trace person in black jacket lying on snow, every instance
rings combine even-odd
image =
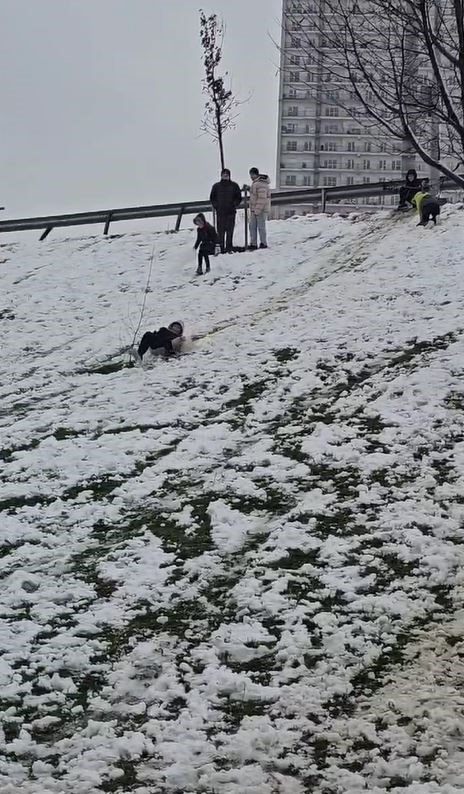
[[[139,359],[142,360],[144,355],[149,349],[153,351],[164,350],[165,356],[170,356],[175,354],[176,350],[172,343],[176,340],[180,341],[183,335],[183,324],[179,321],[169,323],[168,327],[161,327],[158,331],[146,332],[142,338],[137,351]]]

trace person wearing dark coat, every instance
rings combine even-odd
[[[408,203],[410,204],[413,197],[421,187],[423,181],[418,177],[415,169],[411,169],[407,171],[404,185],[400,189],[400,196],[398,209],[402,209],[407,207]]]
[[[142,360],[144,355],[149,349],[153,351],[160,349],[164,349],[165,356],[172,356],[176,351],[173,346],[173,341],[181,339],[183,332],[183,324],[179,321],[169,323],[168,327],[161,327],[158,331],[148,332],[144,333],[137,351],[139,359]]]
[[[205,273],[210,272],[210,255],[215,255],[218,242],[218,237],[215,228],[207,222],[203,213],[199,213],[194,219],[194,223],[197,228],[197,239],[193,249],[198,250],[198,265],[196,275],[203,275],[202,264],[205,263]]]
[[[242,198],[240,187],[237,183],[231,180],[231,174],[229,169],[224,168],[221,174],[221,180],[213,185],[210,196],[211,203],[216,213],[217,219],[217,227],[220,247],[222,252],[233,253],[233,237],[236,215],[236,210],[240,206]]]
[[[440,213],[440,204],[437,198],[429,193],[422,190],[423,191],[417,191],[411,200],[412,205],[416,207],[419,217],[419,221],[418,226],[426,226],[431,218],[435,226],[437,222],[437,217]]]

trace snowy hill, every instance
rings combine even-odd
[[[464,396],[464,301],[462,208],[445,208],[437,229],[417,229],[413,219],[311,217],[270,224],[270,250],[213,259],[211,276],[195,279],[192,232],[37,242],[3,242],[0,247],[2,359],[0,363],[1,494],[0,791],[4,794],[191,793],[229,794],[456,793],[464,790],[463,728]],[[138,323],[153,243],[156,257],[141,330],[179,319],[199,338],[177,359],[129,370],[123,348],[130,344]]]

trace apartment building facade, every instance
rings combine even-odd
[[[319,15],[320,2],[283,0],[277,163],[277,189],[293,189],[305,187],[325,187],[384,181],[400,178],[407,168],[414,167],[420,175],[429,176],[430,169],[418,158],[402,152],[402,143],[366,119],[364,108],[346,82],[336,81],[333,75],[326,71],[319,55],[323,43]],[[348,209],[357,206],[376,208],[397,203],[397,196],[356,198],[342,203]],[[298,11],[298,23],[289,21],[294,15]],[[285,209],[285,215],[292,214],[295,208]],[[310,212],[311,207],[299,207]]]

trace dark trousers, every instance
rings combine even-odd
[[[399,201],[400,205],[405,205],[406,202],[411,202],[413,196],[420,190],[417,187],[413,188],[405,186],[401,186],[399,196],[400,200]]]
[[[233,213],[224,214],[217,212],[217,231],[219,239],[219,243],[222,253],[234,250],[233,249],[233,236],[235,224],[235,212]]]
[[[162,327],[156,332],[146,332],[142,338],[138,348],[138,353],[141,358],[143,358],[144,354],[150,349],[154,350],[163,347],[166,349],[172,348],[171,341],[171,336],[166,328]]]
[[[438,202],[434,199],[430,198],[431,199],[424,199],[421,206],[421,223],[423,224],[427,223],[431,218],[436,225],[436,219],[440,212],[440,206]]]
[[[203,262],[205,263],[205,267],[208,272],[210,269],[210,261],[209,256],[214,254],[214,250],[211,245],[201,243],[198,251],[198,270],[202,269]]]

